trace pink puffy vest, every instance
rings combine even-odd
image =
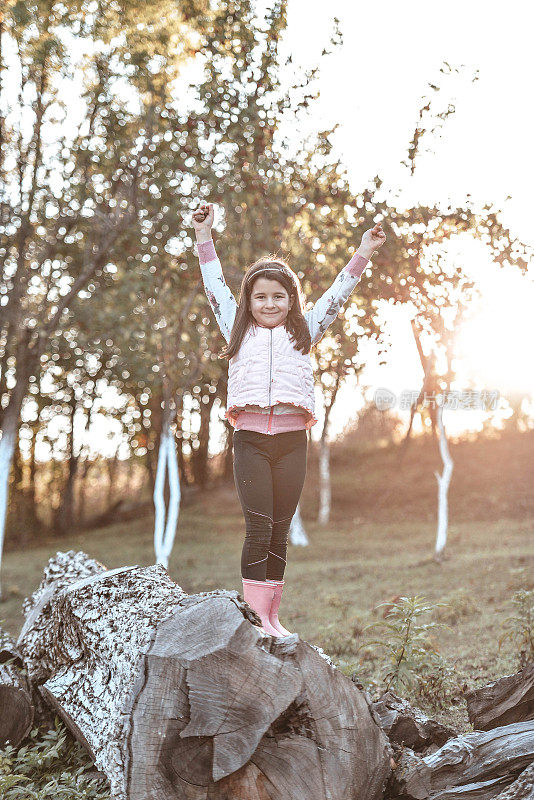
[[[238,352],[229,361],[228,372],[227,409],[225,416],[235,428],[238,408],[250,404],[268,407],[277,403],[285,403],[294,405],[307,413],[306,429],[310,429],[316,422],[315,411],[314,378],[310,354],[305,354],[295,349],[284,323],[272,328],[251,324],[245,334]]]

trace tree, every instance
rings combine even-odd
[[[147,90],[172,78],[180,64],[192,53],[191,36],[194,26],[207,4],[188,2],[182,10],[169,0],[158,0],[145,7],[125,0],[119,5],[94,5],[83,0],[63,5],[47,0],[9,4],[5,9],[1,28],[0,75],[9,70],[9,83],[3,82],[0,140],[0,261],[3,309],[0,331],[0,391],[2,398],[0,457],[0,553],[2,546],[8,495],[8,483],[23,402],[30,385],[39,379],[42,358],[48,351],[50,338],[61,328],[75,299],[91,300],[108,283],[115,255],[128,244],[128,235],[143,218],[143,198],[150,195],[150,182],[146,167],[154,116]],[[79,108],[65,96],[63,86],[69,80],[83,87]],[[68,49],[67,42],[72,35],[87,44],[87,56]],[[131,92],[122,91],[126,83]]]

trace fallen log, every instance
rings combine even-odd
[[[420,800],[487,800],[496,797],[512,784],[534,759],[534,722],[530,720],[497,728],[487,732],[476,731],[462,735],[450,740],[435,753],[422,757],[407,748],[398,762],[393,781],[393,795]]]
[[[16,747],[20,744],[30,731],[34,720],[34,708],[31,695],[31,691],[21,656],[16,647],[14,640],[4,631],[0,628],[0,747],[3,748],[8,744]]]
[[[27,666],[29,676],[109,780],[116,800],[208,800],[302,800],[379,800],[390,771],[391,745],[374,719],[367,699],[321,650],[300,640],[297,634],[283,638],[264,636],[255,624],[261,622],[236,591],[215,591],[188,596],[169,576],[163,565],[108,570],[85,554],[70,551],[51,558],[39,589],[24,603],[26,620],[17,644]]]
[[[372,703],[372,707],[379,720],[381,726],[386,733],[390,741],[400,746],[405,746],[417,752],[425,750],[430,747],[438,748],[444,745],[447,740],[456,736],[456,732],[451,728],[427,717],[419,708],[410,705],[408,701],[398,696],[391,691],[387,691],[376,701]]]
[[[484,686],[465,693],[469,720],[477,730],[488,730],[515,722],[534,719],[534,663],[530,663],[517,673],[513,675],[503,677]]]
[[[524,770],[512,784],[495,798],[495,800],[533,800],[534,796],[534,761],[532,764]]]

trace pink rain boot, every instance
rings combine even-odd
[[[259,581],[242,578],[243,586],[243,596],[246,603],[257,613],[261,620],[262,626],[261,631],[270,635],[279,637],[283,634],[269,622],[269,614],[274,595],[275,589],[272,583],[265,581]]]
[[[279,635],[286,636],[291,634],[280,622],[278,618],[278,611],[285,581],[279,581],[270,579],[266,579],[271,583],[275,585],[275,590],[269,614],[269,621],[272,627],[278,630]]]

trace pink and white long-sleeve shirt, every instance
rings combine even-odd
[[[320,340],[326,330],[336,317],[358,283],[364,270],[371,261],[356,252],[336,277],[331,285],[304,315],[310,332],[312,346]],[[221,263],[216,253],[213,240],[204,243],[196,244],[205,291],[224,339],[229,342],[238,304],[224,278]],[[263,408],[259,406],[247,405],[239,412],[235,429],[255,430],[267,434],[268,419],[271,419],[269,433],[274,433],[305,429],[306,414],[298,412],[294,405],[278,403],[271,408]]]

